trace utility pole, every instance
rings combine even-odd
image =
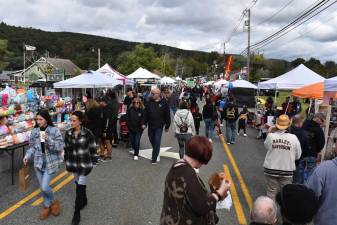
[[[26,53],[25,55],[26,51],[25,43],[23,43],[23,63],[24,67],[23,74],[23,81],[25,85],[25,74],[26,62],[25,58],[26,60]]]
[[[223,74],[223,78],[224,80],[226,75],[225,74],[226,70],[225,72],[226,68],[226,53],[225,55],[226,49],[226,44],[224,41],[224,65]]]
[[[248,39],[247,54],[247,81],[249,81],[250,71],[250,31],[251,33],[250,26],[250,8],[246,11],[248,18],[247,22],[248,34]]]
[[[100,68],[100,48],[98,48],[98,68]]]

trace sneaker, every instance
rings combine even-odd
[[[232,143],[228,142],[227,141],[227,145],[230,145]]]
[[[238,131],[237,136],[240,136],[240,133]]]
[[[160,156],[158,156],[156,161],[157,163],[160,162]]]
[[[135,161],[138,160],[138,156],[134,156],[134,158],[133,158]]]
[[[100,163],[105,162],[104,158],[106,158],[104,156],[100,156],[98,159],[98,163]]]
[[[117,143],[115,144],[116,143],[112,144],[112,147],[116,147],[114,148],[118,147],[118,144]]]
[[[220,126],[223,127],[223,124],[221,122]]]
[[[213,142],[212,139],[209,138],[209,142],[212,143]]]
[[[111,156],[107,156],[103,159],[106,161],[112,161],[112,157]]]
[[[157,161],[152,160],[151,164],[154,165],[158,164],[157,163]]]
[[[245,137],[247,137],[247,134],[242,135]]]
[[[235,142],[231,142],[231,144],[235,144]]]

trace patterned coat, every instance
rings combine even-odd
[[[65,137],[65,153],[64,158],[66,165],[67,171],[77,173],[81,175],[88,175],[91,171],[93,167],[93,163],[94,157],[91,153],[96,151],[96,145],[95,138],[91,131],[85,127],[81,127],[80,133],[76,139],[74,135],[73,129],[67,130]]]
[[[59,169],[59,165],[62,163],[63,159],[61,154],[64,148],[64,142],[61,134],[58,128],[54,127],[48,126],[45,131],[48,137],[45,143],[46,168],[47,173],[50,174],[55,173]],[[43,163],[43,156],[40,139],[40,127],[33,129],[30,136],[29,144],[29,148],[26,153],[25,159],[30,160],[34,155],[34,167],[35,167],[41,170]]]
[[[164,201],[160,221],[160,225],[213,225],[217,223],[218,219],[215,213],[216,205],[216,200],[207,190],[204,184],[190,165],[185,162],[177,161],[170,170],[166,178],[165,184]]]

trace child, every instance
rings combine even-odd
[[[240,134],[240,130],[243,129],[244,131],[244,135],[242,136],[247,137],[246,130],[246,125],[248,113],[247,106],[244,105],[242,110],[239,115],[238,130],[238,137]]]
[[[195,108],[195,112],[192,113],[194,121],[195,128],[196,132],[196,135],[199,135],[200,122],[203,120],[202,115],[199,111],[199,107],[197,105]]]

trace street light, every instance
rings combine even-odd
[[[96,49],[98,50],[98,70],[100,67],[100,48]],[[95,52],[95,48],[92,48],[92,52]]]

